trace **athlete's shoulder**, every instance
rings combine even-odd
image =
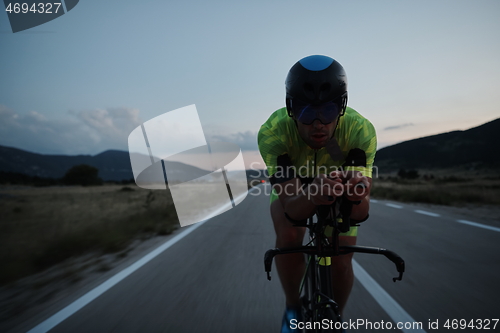
[[[265,122],[262,126],[269,127],[274,127],[283,126],[289,121],[290,117],[289,117],[285,106],[273,112]]]
[[[288,115],[286,108],[281,108],[272,113],[269,117],[264,123],[261,127],[259,131],[259,137],[264,136],[279,136],[284,135],[286,136],[288,132],[292,129],[291,124],[293,121]]]
[[[345,113],[343,117],[350,120],[350,121],[369,122],[370,122],[367,118],[362,115],[357,111],[354,109],[350,107],[347,107]]]
[[[258,133],[257,139],[260,152],[271,152],[277,156],[288,152],[292,146],[297,146],[298,135],[294,121],[288,115],[286,108],[281,108],[272,113],[266,121],[261,127]]]
[[[354,128],[358,128],[363,127],[371,132],[375,133],[374,127],[371,122],[357,111],[351,107],[347,107],[345,113],[341,118],[341,123],[339,124],[341,127]]]

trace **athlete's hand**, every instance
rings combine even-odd
[[[342,178],[344,185],[345,195],[349,200],[354,201],[359,201],[366,197],[370,192],[371,185],[367,177],[362,175],[362,173],[358,171],[350,171],[342,174]]]
[[[325,174],[321,174],[314,178],[313,182],[309,185],[307,194],[309,199],[313,204],[318,205],[329,205],[334,202],[336,197],[342,196],[344,192],[344,186],[340,177],[332,172],[328,178]]]

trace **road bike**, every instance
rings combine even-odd
[[[360,226],[357,222],[350,219],[353,202],[344,197],[340,197],[330,206],[320,206],[312,217],[303,221],[294,221],[294,226],[309,228],[309,242],[303,246],[294,248],[277,248],[269,250],[265,253],[264,262],[268,280],[271,280],[271,270],[273,258],[277,255],[283,255],[295,253],[304,253],[306,257],[306,269],[300,287],[300,291],[303,316],[303,322],[300,326],[297,322],[296,327],[300,329],[303,327],[305,332],[342,332],[343,324],[338,305],[335,301],[332,289],[331,266],[331,257],[353,253],[363,253],[383,255],[394,263],[400,276],[392,278],[394,282],[402,279],[405,268],[404,260],[394,252],[383,248],[360,246],[339,246],[339,233],[348,232],[351,226]]]

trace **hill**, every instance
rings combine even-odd
[[[129,154],[127,151],[109,150],[93,156],[89,155],[78,155],[74,156],[60,155],[47,155],[34,153],[15,148],[0,146],[0,172],[5,172],[10,176],[21,177],[25,175],[32,177],[49,178],[59,179],[63,177],[68,169],[76,165],[85,164],[95,167],[99,170],[99,177],[106,181],[112,181],[133,180],[133,174]],[[165,162],[165,165],[169,171],[169,182],[183,181],[206,175],[210,172],[196,167],[178,162]],[[247,170],[247,177],[250,179],[264,179],[262,170]],[[231,172],[227,175],[231,178]]]
[[[375,164],[381,173],[396,171],[402,169],[500,169],[500,122],[500,118],[473,128],[462,131],[454,131],[411,140],[380,149],[376,155]]]
[[[0,146],[0,171],[17,173],[44,178],[59,178],[63,177],[67,170],[73,166],[81,164],[86,164],[95,167],[99,170],[99,176],[104,180],[114,180],[112,181],[128,180],[133,178],[128,152],[113,150],[109,150],[94,156],[88,155],[78,155],[74,156],[58,155],[46,155],[34,153],[15,148]]]

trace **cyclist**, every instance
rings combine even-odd
[[[369,194],[371,186],[372,169],[376,148],[376,134],[373,126],[369,121],[347,105],[347,81],[345,72],[342,66],[332,58],[321,55],[313,55],[302,59],[292,66],[286,78],[286,106],[274,112],[261,127],[258,136],[259,150],[266,164],[273,189],[271,193],[271,214],[276,234],[276,247],[280,248],[301,246],[306,228],[293,225],[312,216],[318,206],[333,204],[335,198],[345,194],[354,203],[350,220],[361,222],[368,218],[369,204]],[[291,329],[290,322],[293,318],[301,321],[299,286],[305,270],[304,255],[299,253],[276,257],[276,265],[286,299],[286,306],[281,333],[299,331]],[[332,257],[332,274],[334,297],[342,312],[348,299],[354,279],[351,262],[353,254]],[[357,227],[352,227],[349,232],[339,235],[340,245],[356,245]],[[359,183],[364,183],[365,187],[354,187]]]

